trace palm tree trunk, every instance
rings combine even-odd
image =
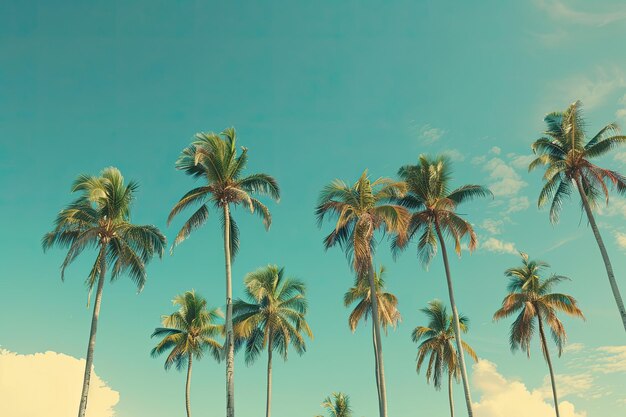
[[[466,404],[469,417],[473,417],[473,413],[471,396],[467,374],[461,335],[458,312],[455,301],[446,247],[438,222],[436,220],[435,224],[436,230],[441,247],[445,270],[450,302],[452,308],[455,339],[460,363],[461,373],[463,385]]]
[[[538,319],[542,350],[543,350],[544,356],[547,362],[549,369],[552,388],[554,404],[555,406],[556,417],[560,417],[558,403],[554,374],[546,340],[541,317],[538,314]]]
[[[622,321],[625,331],[626,329],[626,310],[617,284],[609,257],[598,228],[589,203],[579,178],[575,180],[586,213],[594,235],[601,253],[605,266],[610,284]]]
[[[368,277],[369,281],[372,306],[372,317],[374,328],[374,338],[376,346],[376,355],[378,366],[378,386],[380,397],[379,405],[380,409],[380,417],[387,417],[386,390],[385,384],[384,369],[382,350],[382,345],[380,333],[380,324],[378,312],[378,302],[375,283],[373,266],[370,261],[370,266],[368,269]]]
[[[375,327],[373,323],[372,324],[372,335],[374,352],[375,362],[375,371],[376,383],[379,406],[380,409],[381,399],[380,388],[379,373],[378,354],[375,333]]]
[[[230,241],[230,213],[228,204],[224,204],[223,208],[224,212],[224,247],[225,259],[226,281],[226,315],[225,319],[226,333],[225,348],[226,346],[226,372],[227,406],[226,417],[234,417],[234,347],[232,313],[232,287],[231,264]]]
[[[271,407],[272,385],[272,355],[273,351],[272,346],[272,336],[270,335],[268,343],[268,354],[267,377],[267,388],[266,411],[266,417],[270,417],[271,413]]]
[[[453,388],[452,381],[452,375],[449,371],[448,380],[448,393],[449,397],[450,413],[451,417],[454,417],[454,408],[453,397],[453,393],[452,386]]]
[[[185,390],[186,398],[186,407],[187,417],[191,417],[190,400],[190,385],[191,381],[192,365],[192,354],[190,351],[188,358],[188,367],[186,385],[186,392]]]
[[[78,417],[85,417],[86,412],[89,389],[92,366],[93,366],[93,359],[96,340],[97,327],[101,305],[104,281],[105,281],[106,267],[105,255],[106,247],[106,243],[101,243],[100,253],[98,258],[101,262],[100,271],[100,275],[98,282],[92,317],[89,341],[88,346],[85,367],[83,384],[79,408]]]

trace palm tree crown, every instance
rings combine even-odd
[[[508,286],[508,295],[504,298],[501,308],[493,315],[496,321],[518,313],[517,317],[511,326],[510,337],[510,345],[512,350],[523,349],[530,357],[530,341],[536,329],[535,320],[547,323],[560,356],[566,339],[566,332],[562,323],[557,316],[558,310],[571,316],[584,318],[582,311],[578,307],[577,302],[572,296],[551,292],[554,286],[569,278],[559,275],[554,275],[544,279],[539,274],[550,266],[542,261],[534,261],[529,259],[528,255],[522,253],[522,266],[506,270],[505,275],[510,278]]]
[[[353,414],[351,409],[350,404],[349,396],[343,393],[339,392],[333,392],[331,395],[325,398],[321,405],[328,413],[328,417],[352,417]],[[322,416],[315,416],[318,417],[324,417]]]
[[[419,372],[426,359],[428,359],[426,378],[428,383],[432,379],[435,388],[440,390],[444,372],[458,381],[460,377],[460,366],[457,351],[454,345],[455,338],[452,315],[448,315],[447,310],[440,300],[430,301],[427,307],[420,310],[428,317],[428,326],[417,326],[412,333],[412,341],[419,344],[417,358],[417,372]],[[469,321],[466,316],[459,315],[460,328],[463,333],[467,333]],[[462,340],[463,348],[474,361],[478,360],[476,353],[466,342]]]
[[[344,305],[347,307],[356,302],[357,304],[351,313],[348,320],[350,329],[354,332],[362,318],[366,320],[371,316],[372,310],[372,304],[370,287],[366,277],[361,276],[356,280],[355,285],[348,290],[344,296]],[[385,291],[385,282],[384,278],[386,271],[383,265],[375,275],[375,281],[378,300],[378,304],[380,324],[386,332],[388,326],[396,327],[401,318],[399,311],[397,310],[398,300],[395,295]]]
[[[98,256],[86,280],[90,293],[96,281],[107,265],[111,265],[111,280],[114,280],[126,272],[137,286],[139,291],[144,287],[146,280],[146,264],[155,254],[161,257],[164,251],[166,240],[156,226],[148,225],[135,225],[130,222],[130,209],[138,184],[132,181],[125,185],[123,176],[117,168],[110,167],[103,170],[99,176],[81,175],[74,181],[71,190],[82,194],[58,214],[55,223],[55,229],[43,236],[42,243],[44,250],[57,246],[68,248],[68,252],[61,266],[61,278],[63,279],[67,267],[87,248],[99,247]]]
[[[476,198],[486,197],[492,195],[488,189],[479,185],[465,185],[450,191],[451,170],[448,159],[442,155],[432,159],[424,155],[420,155],[418,164],[404,166],[399,170],[398,175],[406,184],[408,190],[406,195],[398,200],[399,204],[413,211],[407,229],[407,239],[395,239],[393,243],[393,249],[397,251],[405,248],[407,243],[417,234],[421,233],[418,238],[417,253],[424,266],[428,266],[437,251],[437,229],[451,237],[455,244],[455,251],[460,255],[462,238],[468,236],[468,246],[470,251],[474,250],[477,244],[477,238],[471,224],[459,216],[456,212],[458,205]]]
[[[286,360],[288,355],[288,348],[290,343],[299,355],[306,351],[306,346],[303,334],[312,339],[313,334],[305,318],[308,308],[305,296],[306,289],[304,283],[295,279],[285,277],[284,269],[274,265],[269,265],[248,274],[245,278],[245,294],[248,301],[238,299],[233,303],[235,333],[238,339],[238,343],[245,343],[246,362],[250,364],[256,360],[261,352],[266,348],[276,351]]]
[[[209,215],[208,203],[212,203],[217,208],[222,208],[227,205],[241,205],[253,213],[257,213],[262,219],[266,228],[270,228],[271,216],[268,208],[251,194],[267,195],[277,201],[280,197],[279,187],[274,177],[261,173],[242,176],[248,160],[247,148],[243,147],[237,155],[235,128],[228,128],[219,135],[214,133],[198,133],[194,142],[182,152],[177,161],[176,168],[195,178],[202,178],[206,184],[193,189],[186,193],[172,209],[168,218],[168,225],[176,215],[188,207],[197,204],[201,205],[184,224],[175,239],[172,249],[187,238],[191,232],[200,227],[205,223]],[[230,219],[230,244],[231,256],[235,256],[239,246],[239,229],[231,214]],[[222,225],[225,226],[225,219],[222,213]]]
[[[215,322],[223,316],[219,308],[208,309],[206,300],[191,290],[174,298],[173,304],[179,307],[178,311],[162,317],[162,327],[158,328],[153,332],[152,337],[162,337],[161,341],[152,349],[151,354],[155,357],[169,351],[164,365],[167,370],[173,365],[179,370],[183,368],[191,355],[196,359],[201,359],[207,350],[218,362],[222,356],[222,345],[214,339],[220,334],[223,326]]]
[[[590,162],[590,160],[604,155],[619,145],[626,143],[626,136],[619,135],[619,127],[613,123],[605,126],[588,141],[580,101],[576,101],[563,112],[553,112],[544,117],[547,127],[544,136],[532,143],[532,151],[539,155],[529,166],[529,171],[541,165],[547,166],[543,177],[545,184],[538,198],[539,208],[551,201],[550,212],[550,220],[554,223],[558,222],[560,212],[564,199],[571,194],[572,186],[580,184],[591,206],[595,206],[602,196],[608,204],[609,195],[607,184],[612,184],[622,195],[626,190],[626,178],[618,172],[602,168]]]

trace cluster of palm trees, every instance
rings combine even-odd
[[[447,375],[451,415],[453,415],[452,380],[462,381],[468,416],[473,416],[471,394],[464,354],[477,361],[476,352],[461,338],[468,330],[469,320],[458,312],[446,243],[452,243],[459,257],[464,247],[473,252],[479,243],[471,223],[456,211],[461,204],[493,195],[487,188],[474,184],[452,187],[451,162],[443,156],[431,157],[421,155],[416,164],[400,167],[397,179],[381,178],[371,181],[366,170],[353,185],[337,179],[322,189],[315,212],[320,228],[328,218],[334,223],[323,242],[326,249],[338,246],[344,251],[356,279],[343,298],[346,306],[356,304],[349,317],[349,327],[354,332],[360,321],[371,318],[375,376],[380,417],[387,417],[387,397],[381,332],[395,327],[401,319],[396,296],[385,291],[384,268],[375,269],[375,253],[382,236],[388,239],[394,257],[414,243],[419,262],[426,268],[440,251],[444,267],[451,312],[437,299],[421,311],[429,318],[426,326],[417,326],[411,335],[417,347],[417,372],[426,363],[426,377],[438,389]],[[268,230],[272,220],[269,209],[257,197],[279,200],[280,190],[276,180],[268,174],[244,174],[249,152],[245,147],[237,148],[236,131],[230,127],[220,134],[200,132],[179,157],[175,167],[203,184],[185,193],[169,213],[168,224],[181,212],[193,206],[194,212],[185,222],[173,241],[171,252],[195,230],[206,224],[211,208],[220,215],[224,248],[226,301],[224,322],[221,309],[209,308],[205,300],[192,290],[173,299],[179,310],[162,318],[162,325],[152,335],[161,339],[152,352],[153,357],[166,353],[165,367],[187,368],[186,413],[191,416],[189,397],[192,363],[207,353],[226,364],[226,417],[234,417],[234,354],[244,348],[246,363],[251,364],[267,349],[267,388],[266,417],[271,415],[273,351],[287,360],[289,345],[300,355],[306,351],[305,337],[314,338],[307,321],[306,287],[302,281],[285,276],[284,268],[270,264],[246,275],[244,299],[233,300],[231,266],[239,247],[239,229],[232,215],[237,205],[259,216]],[[79,414],[85,416],[103,286],[108,271],[111,281],[126,273],[141,290],[146,280],[146,264],[156,255],[162,257],[167,240],[155,226],[131,224],[130,209],[138,184],[125,182],[117,168],[107,168],[98,176],[80,175],[71,188],[80,195],[57,215],[54,230],[43,237],[43,247],[61,246],[68,249],[60,274],[87,248],[97,248],[96,260],[87,277],[89,295],[96,286],[96,291]],[[580,102],[575,102],[564,111],[547,114],[545,135],[531,145],[537,157],[529,166],[529,170],[545,165],[544,186],[537,201],[540,208],[550,202],[550,220],[556,224],[564,199],[576,188],[602,255],[613,294],[626,330],[626,313],[606,249],[592,213],[603,199],[608,205],[610,186],[623,194],[626,190],[626,178],[617,172],[596,166],[590,160],[605,154],[626,141],[614,123],[606,126],[587,141]],[[549,368],[557,417],[559,413],[553,370],[545,333],[550,332],[560,355],[567,336],[557,312],[584,317],[573,296],[551,292],[553,286],[567,278],[558,275],[542,278],[541,271],[549,265],[522,254],[522,266],[507,270],[509,292],[493,320],[518,314],[511,327],[511,350],[522,349],[530,355],[529,344],[538,326],[541,348]],[[351,416],[349,400],[344,393],[334,393],[321,404],[334,416]]]

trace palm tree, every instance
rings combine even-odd
[[[162,256],[166,240],[157,227],[149,225],[135,225],[130,222],[130,209],[138,184],[132,181],[125,185],[122,173],[116,168],[110,167],[103,170],[99,176],[81,175],[74,181],[71,191],[80,193],[79,197],[58,213],[54,230],[44,235],[42,242],[44,251],[56,245],[69,250],[61,266],[61,277],[63,281],[66,268],[87,248],[98,248],[98,254],[86,280],[90,298],[94,285],[96,286],[96,295],[94,305],[78,417],[85,417],[96,338],[97,326],[100,312],[105,276],[109,267],[111,282],[126,272],[141,292],[146,281],[146,263],[156,255]]]
[[[594,217],[593,212],[602,197],[608,205],[609,195],[607,184],[611,184],[621,194],[626,193],[626,178],[618,172],[602,168],[594,164],[589,160],[605,155],[619,145],[626,143],[626,136],[620,135],[618,126],[614,123],[604,126],[594,137],[587,141],[580,101],[576,101],[563,112],[553,112],[544,117],[547,127],[544,136],[532,143],[533,152],[539,155],[529,166],[529,171],[541,165],[547,166],[543,177],[545,184],[538,198],[538,206],[542,207],[551,200],[550,213],[550,220],[553,224],[558,222],[564,198],[569,197],[573,186],[577,189],[584,209],[603,258],[609,281],[625,331],[626,329],[626,310],[616,281],[608,254]]]
[[[329,417],[352,417],[353,415],[350,405],[349,396],[343,393],[339,392],[333,392],[330,396],[326,397],[322,403],[321,406],[326,409]],[[318,417],[324,417],[322,416],[315,416]]]
[[[366,319],[371,315],[372,304],[370,294],[370,287],[366,277],[359,277],[356,281],[354,286],[347,291],[344,296],[344,305],[347,307],[356,302],[357,304],[350,314],[348,321],[349,327],[353,333],[361,319]],[[398,322],[401,321],[401,316],[397,308],[398,301],[396,296],[385,291],[385,285],[384,276],[386,271],[383,265],[381,266],[378,273],[374,274],[375,283],[377,295],[380,325],[381,325],[386,334],[388,326],[396,327]],[[374,352],[376,351],[375,327],[372,323],[372,336]],[[377,362],[375,362],[375,372],[377,377],[379,372]],[[380,392],[378,392],[379,400],[380,402]]]
[[[454,417],[454,410],[452,384],[453,377],[458,383],[461,371],[457,351],[454,345],[454,323],[453,316],[448,314],[445,306],[438,300],[429,302],[428,307],[420,310],[429,318],[428,326],[417,326],[412,333],[412,341],[419,344],[417,359],[417,372],[419,373],[425,360],[429,358],[426,375],[428,384],[432,378],[435,388],[440,390],[444,370],[448,376],[448,392],[451,417]],[[478,360],[476,353],[466,342],[462,341],[463,349],[474,361]],[[464,316],[460,314],[459,319],[460,328],[463,333],[467,333],[469,320]]]
[[[471,224],[456,213],[457,206],[472,199],[490,196],[491,192],[481,185],[465,185],[450,191],[451,170],[449,161],[442,156],[431,159],[424,155],[420,155],[418,164],[405,166],[399,169],[398,175],[406,184],[408,194],[399,200],[399,204],[413,210],[407,232],[407,239],[396,239],[391,246],[396,252],[406,247],[408,242],[419,233],[417,245],[417,254],[422,263],[427,267],[436,253],[440,244],[445,269],[450,303],[452,309],[455,339],[459,358],[465,397],[469,417],[473,416],[472,404],[465,362],[459,317],[454,295],[452,281],[444,237],[444,233],[454,241],[456,254],[461,255],[461,241],[463,237],[468,236],[468,247],[471,252],[477,245],[477,238]]]
[[[151,350],[151,354],[154,358],[169,350],[164,366],[167,371],[174,364],[179,371],[187,364],[187,373],[185,393],[185,401],[187,417],[191,417],[190,400],[190,387],[193,359],[200,360],[208,349],[216,360],[221,360],[222,346],[213,338],[219,333],[222,326],[214,323],[223,316],[219,308],[207,309],[207,301],[191,290],[174,298],[173,304],[179,307],[178,311],[162,317],[162,328],[156,328],[151,337],[162,337],[161,341]]]
[[[290,343],[298,354],[302,355],[307,350],[303,334],[312,339],[313,334],[305,318],[307,310],[307,302],[305,296],[306,288],[304,282],[291,278],[285,278],[284,269],[274,265],[269,265],[248,274],[245,278],[245,294],[248,301],[239,299],[234,302],[234,330],[238,344],[245,344],[246,364],[252,364],[266,347],[268,351],[266,417],[270,417],[271,413],[272,379],[272,355],[275,350],[287,361],[288,349]]]
[[[262,173],[242,176],[248,159],[247,148],[243,147],[241,153],[237,154],[235,128],[228,128],[219,135],[212,133],[197,133],[195,141],[180,154],[175,167],[196,179],[202,178],[205,184],[187,192],[173,208],[168,217],[168,225],[176,215],[189,206],[200,203],[200,206],[183,225],[174,242],[172,249],[187,238],[191,232],[202,226],[209,216],[208,204],[212,203],[216,210],[220,211],[224,242],[226,281],[226,307],[225,330],[227,409],[227,417],[234,417],[234,342],[232,318],[232,292],[231,263],[239,248],[239,230],[231,212],[231,206],[241,205],[252,213],[256,212],[260,215],[267,230],[272,222],[268,208],[252,195],[266,195],[278,201],[280,194],[278,184],[273,177]]]
[[[522,261],[522,266],[506,270],[505,274],[510,280],[508,286],[508,294],[504,299],[501,308],[493,315],[495,321],[508,317],[519,312],[517,317],[511,326],[510,339],[511,350],[524,349],[530,358],[530,343],[535,330],[535,320],[538,325],[541,348],[549,368],[556,414],[559,417],[559,412],[556,388],[553,370],[544,330],[544,321],[548,326],[560,357],[567,336],[563,325],[556,315],[557,311],[561,311],[571,316],[584,318],[582,311],[578,308],[577,301],[569,295],[551,292],[553,286],[564,280],[569,280],[566,276],[553,275],[546,279],[541,278],[541,271],[550,266],[542,261],[530,261],[527,254],[521,253]]]
[[[402,241],[406,230],[409,214],[405,208],[390,202],[391,200],[402,196],[405,190],[405,185],[383,177],[371,183],[366,170],[352,187],[337,179],[322,190],[316,212],[319,227],[327,215],[335,215],[337,219],[334,229],[323,241],[326,249],[339,244],[352,262],[352,266],[357,276],[367,276],[371,290],[372,316],[376,347],[375,355],[378,365],[378,390],[380,394],[379,409],[381,417],[387,417],[386,395],[378,302],[374,277],[373,257],[375,246],[375,232],[380,231],[398,235]]]

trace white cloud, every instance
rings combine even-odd
[[[474,404],[475,415],[482,417],[553,417],[555,412],[549,400],[544,397],[542,390],[530,390],[521,382],[508,379],[498,372],[495,364],[486,360],[481,360],[473,366],[473,388],[480,393],[480,400]],[[586,417],[586,413],[582,411],[576,411],[574,405],[567,401],[560,401],[559,406],[561,417]]]
[[[624,233],[619,232],[615,232],[615,235],[616,241],[618,245],[621,249],[626,249],[626,234]]]
[[[626,218],[626,199],[616,196],[612,196],[608,206],[602,204],[598,206],[598,210],[600,215],[613,216],[621,216]]]
[[[534,155],[517,155],[513,153],[507,155],[511,160],[511,164],[514,168],[522,170],[527,170],[529,165],[537,157]]]
[[[490,153],[497,155],[500,155],[501,151],[501,148],[495,146],[490,149]]]
[[[618,119],[622,119],[626,120],[626,93],[625,95],[621,97],[618,101],[619,102],[617,103],[623,106],[616,111],[616,116]],[[626,156],[625,158],[620,160],[621,162],[625,162]],[[625,155],[625,152],[620,154]],[[617,154],[615,158],[616,160],[617,158]]]
[[[443,151],[444,156],[445,155],[453,161],[455,161],[460,162],[465,160],[465,155],[458,150],[456,149],[450,149]]]
[[[504,220],[485,219],[481,224],[480,226],[487,231],[492,234],[500,234],[502,231],[502,227],[504,224]]]
[[[420,137],[424,144],[431,144],[437,142],[446,132],[445,130],[431,126],[430,123],[422,126],[419,130]]]
[[[489,187],[495,196],[514,196],[523,188],[527,186],[528,184],[522,180],[520,175],[509,165],[499,158],[493,158],[487,162],[483,169],[489,172],[489,178],[490,182]]]
[[[595,379],[591,374],[587,373],[581,374],[573,374],[569,375],[565,374],[559,374],[555,375],[558,397],[563,398],[567,396],[575,396],[583,398],[588,398],[593,391],[597,399],[600,395],[598,396],[594,385]],[[552,389],[549,374],[544,377],[543,385],[539,389],[545,399],[552,399]]]
[[[3,350],[0,353],[0,415],[16,417],[44,416],[49,417],[65,417],[77,414],[82,385],[85,361],[64,354],[52,352],[38,353],[31,355],[22,355]],[[93,372],[92,373],[87,412],[87,417],[111,417],[115,414],[113,408],[119,401],[119,393],[113,390]]]
[[[615,154],[613,159],[623,164],[626,164],[626,152],[619,152]],[[625,110],[625,118],[626,116],[626,108]]]
[[[507,214],[513,213],[516,212],[523,211],[529,208],[530,204],[528,197],[524,196],[520,196],[522,197],[514,197],[509,200],[509,205],[507,210]]]
[[[583,74],[578,74],[554,83],[554,90],[550,96],[551,100],[551,104],[556,103],[568,104],[580,99],[586,108],[593,108],[606,102],[607,98],[618,90],[626,87],[626,78],[623,71],[619,68],[615,68],[608,70],[602,68],[598,68],[593,75]]]
[[[566,4],[561,0],[535,0],[537,6],[546,12],[551,17],[556,20],[561,20],[570,23],[574,23],[591,26],[603,26],[608,24],[626,19],[626,8],[622,7],[613,10],[600,12],[595,11],[590,12],[575,10]]]
[[[605,374],[621,372],[626,372],[626,345],[621,346],[604,346],[596,349],[598,356],[595,363],[591,368],[595,371],[600,372]]]
[[[510,242],[505,242],[501,240],[491,237],[486,240],[480,244],[480,248],[492,252],[499,253],[504,254],[504,253],[517,255],[518,252],[514,244]]]

